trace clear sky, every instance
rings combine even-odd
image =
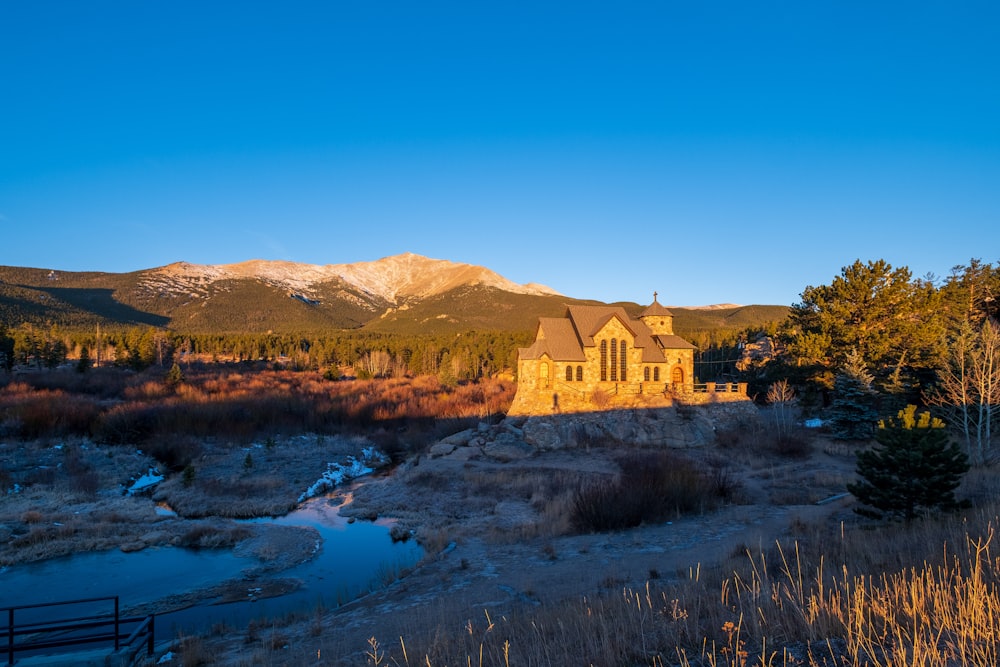
[[[854,260],[879,260],[944,277],[955,264],[1000,258],[1000,3],[951,1],[627,2],[243,1],[0,1],[0,264],[74,270],[129,271],[183,261],[209,265],[270,258],[317,264],[362,262],[405,252],[485,266],[516,282],[540,282],[572,297],[649,302],[654,289],[666,305],[795,303],[806,285],[827,284]]]

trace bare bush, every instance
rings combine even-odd
[[[665,451],[633,453],[620,461],[621,472],[617,479],[602,481],[582,488],[575,494],[571,524],[580,532],[618,530],[637,526],[645,522],[661,521],[684,514],[707,511],[719,502],[715,492],[718,488],[707,475],[695,468],[693,464]]]

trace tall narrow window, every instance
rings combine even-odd
[[[610,377],[611,381],[617,381],[618,364],[617,359],[618,348],[617,339],[613,338],[612,337],[610,347]]]
[[[620,343],[620,378],[623,382],[627,381],[627,346],[626,341],[622,340]]]
[[[573,380],[573,370],[572,366],[568,365],[567,365],[565,374],[566,376],[566,381],[570,382],[571,381]]]
[[[643,370],[643,378],[645,382],[649,382],[650,380],[650,369],[647,365]]]
[[[656,366],[653,370],[653,378],[654,382],[659,382],[660,380],[660,368]]]
[[[600,381],[607,381],[607,365],[608,361],[607,346],[607,341],[603,339],[600,343]]]
[[[576,368],[576,379],[579,383],[583,381],[583,368],[580,364]]]

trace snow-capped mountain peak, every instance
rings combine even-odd
[[[466,285],[483,285],[509,292],[523,294],[558,295],[556,291],[539,284],[517,284],[484,267],[429,258],[411,253],[405,253],[372,261],[343,264],[318,265],[276,260],[251,260],[234,264],[214,265],[200,265],[181,262],[151,270],[144,282],[160,291],[198,292],[217,280],[253,279],[286,289],[292,293],[310,294],[315,286],[326,282],[339,281],[362,292],[395,304],[414,298],[426,298]]]

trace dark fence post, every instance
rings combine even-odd
[[[155,614],[151,614],[149,618],[149,624],[147,646],[147,654],[150,656],[154,655],[155,624]]]
[[[9,624],[8,629],[8,665],[14,665],[14,609],[10,608],[8,611],[8,620]]]
[[[120,631],[119,598],[116,594],[114,601],[114,641],[115,651],[119,651]]]

